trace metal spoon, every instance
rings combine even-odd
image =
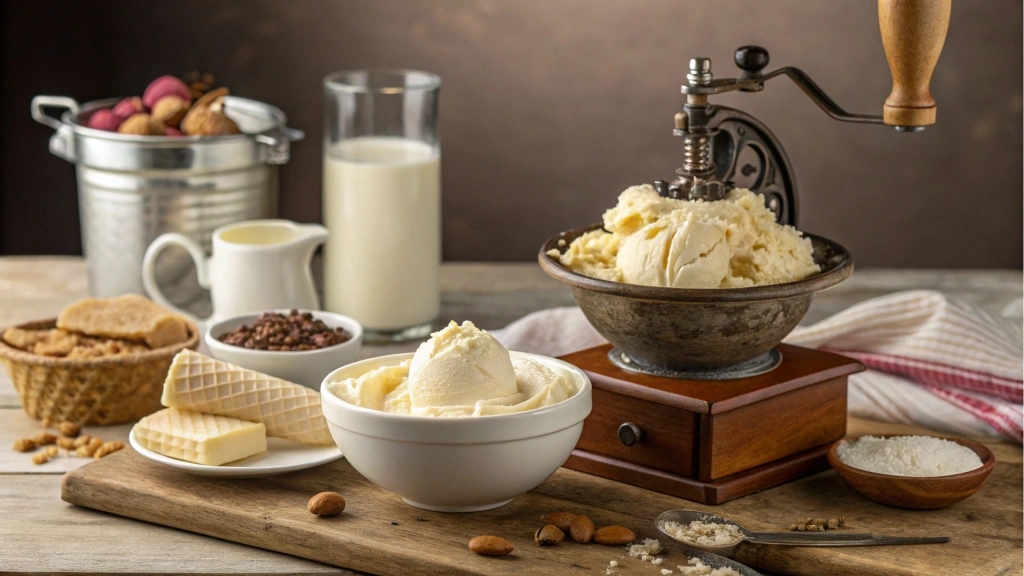
[[[725,545],[704,545],[691,542],[682,542],[686,545],[704,550],[720,556],[731,557],[741,542],[746,541],[758,544],[801,546],[864,546],[889,545],[929,544],[950,542],[951,537],[894,537],[865,533],[809,532],[753,532],[726,518],[703,512],[679,509],[667,511],[659,515],[655,521],[656,527],[662,534],[678,542],[673,535],[662,529],[665,522],[674,522],[685,525],[695,521],[735,525],[743,537],[733,543]]]
[[[762,574],[747,566],[723,556],[714,554],[688,545],[680,542],[679,545],[685,555],[689,558],[697,558],[704,564],[712,568],[731,568],[743,576],[762,576]],[[680,564],[686,564],[686,562],[680,562]]]

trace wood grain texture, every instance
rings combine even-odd
[[[54,474],[5,474],[0,477],[0,573],[50,574],[60,572],[80,574],[184,574],[209,575],[271,573],[280,575],[325,574],[353,575],[352,571],[149,523],[136,521],[98,511],[67,504],[60,499],[62,476]]]
[[[845,435],[847,410],[847,375],[798,389],[729,411],[712,414],[701,415],[700,440],[700,463],[698,477],[703,480],[714,480],[820,446],[832,443]]]
[[[22,573],[135,574],[353,574],[347,570],[182,531],[68,505],[59,501],[62,466],[79,460],[62,460],[42,466],[33,466],[26,455],[12,452],[8,441],[37,430],[38,425],[24,414],[5,371],[0,370],[0,408],[0,452],[0,572]],[[948,573],[959,567],[979,576],[1021,573],[1021,445],[987,440],[999,463],[993,476],[977,495],[944,511],[919,513],[901,511],[872,504],[846,488],[831,471],[717,507],[710,507],[562,469],[537,489],[535,493],[632,515],[640,525],[651,521],[660,511],[679,506],[737,515],[753,528],[778,529],[798,516],[817,516],[858,511],[857,529],[926,535],[943,532],[948,517],[956,517],[954,541],[940,550],[955,561]],[[484,328],[497,328],[533,310],[572,304],[571,293],[531,264],[516,267],[503,264],[445,264],[442,268],[443,312],[448,317],[477,319]],[[859,269],[850,280],[817,296],[804,322],[814,322],[865,299],[905,289],[934,289],[998,313],[1020,297],[1021,270]],[[63,306],[87,294],[84,259],[63,257],[0,257],[0,326],[56,315]],[[871,563],[877,566],[867,574],[881,574],[893,561],[874,557],[885,550],[804,551],[794,559],[780,548],[764,551],[764,565],[781,566],[803,562],[806,568],[794,574],[854,574],[856,566]],[[848,419],[848,434],[935,434],[916,426]],[[935,565],[922,562],[921,550],[904,548],[910,562],[903,575],[922,565],[919,574],[942,573]],[[627,566],[622,550],[606,549],[608,556],[626,566],[622,574],[652,574],[650,565]],[[416,343],[391,348],[363,347],[364,356],[415,349]],[[401,571],[381,555],[381,570]],[[676,549],[670,549],[666,563],[682,558]],[[101,436],[115,438],[119,432],[103,427]],[[763,552],[741,549],[745,559]],[[848,562],[851,555],[858,558],[858,564]]]
[[[782,353],[783,361],[778,367],[767,373],[743,379],[714,382],[665,378],[623,370],[612,364],[606,355],[612,346],[607,344],[563,356],[562,359],[579,367],[588,373],[595,387],[616,393],[699,413],[718,413],[727,411],[823,381],[861,371],[863,367],[855,361],[838,355],[780,343],[777,349]]]
[[[883,119],[886,124],[897,126],[926,126],[936,123],[936,104],[930,92],[930,81],[944,44],[949,23],[952,0],[878,0],[878,17],[884,47],[893,78],[893,88],[883,107]]]
[[[601,453],[578,449],[574,451],[564,466],[569,469],[575,470],[695,502],[712,505],[719,504],[778,486],[784,483],[828,469],[827,453],[828,444],[715,480],[701,480],[611,457]]]
[[[970,574],[982,576],[1011,573],[1021,568],[1021,466],[998,464],[989,483],[974,497],[940,511],[910,512],[878,505],[854,493],[831,471],[712,508],[564,469],[560,470],[534,491],[501,508],[475,514],[444,514],[418,510],[365,481],[344,460],[299,473],[259,480],[223,480],[192,477],[145,460],[128,450],[75,470],[65,477],[63,498],[160,523],[378,573],[429,574],[564,574],[577,571],[599,573],[615,558],[631,573],[648,573],[651,567],[624,557],[624,549],[567,543],[551,548],[533,545],[532,532],[540,525],[539,514],[562,510],[587,514],[598,526],[616,523],[632,528],[641,538],[654,536],[653,518],[662,511],[674,508],[712,510],[758,530],[781,530],[799,516],[848,516],[851,529],[902,535],[950,535],[954,540],[938,549],[934,546],[818,549],[744,545],[738,550],[737,560],[773,571],[799,575],[871,575]],[[312,517],[304,507],[310,495],[325,490],[337,490],[347,497],[348,507],[343,515],[329,520]],[[503,560],[473,555],[466,547],[469,538],[488,532],[513,540],[517,550]],[[683,559],[670,543],[666,563]],[[630,562],[647,569],[634,570]]]
[[[648,467],[662,469],[686,476],[696,475],[695,461],[698,417],[695,413],[618,394],[595,388],[592,393],[593,407],[591,414],[586,418],[580,440],[577,444],[578,449],[601,454]],[[623,445],[617,434],[618,426],[630,421],[642,430],[641,438],[631,446]]]

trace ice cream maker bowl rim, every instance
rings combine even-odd
[[[609,355],[616,366],[643,373],[674,378],[724,380],[763,373],[777,366],[781,357],[775,352],[774,364],[763,362],[748,368],[743,368],[744,363],[769,353],[754,353],[745,360],[743,347],[748,346],[749,334],[708,327],[706,335],[716,337],[714,347],[702,342],[703,338],[666,336],[673,320],[662,315],[676,313],[682,318],[702,312],[731,317],[739,322],[762,312],[757,308],[775,301],[801,302],[800,306],[791,307],[772,323],[783,327],[796,325],[803,317],[814,293],[833,286],[849,277],[853,271],[853,261],[848,251],[838,243],[813,234],[804,233],[813,243],[815,262],[824,268],[817,274],[794,282],[739,288],[712,288],[704,289],[645,286],[592,278],[568,269],[548,253],[552,248],[564,253],[573,240],[585,233],[602,228],[599,223],[555,234],[542,245],[537,260],[547,274],[573,288],[575,299],[595,328],[616,347]],[[673,357],[672,363],[636,358],[630,368],[615,358],[637,347],[637,341],[626,342],[622,335],[616,335],[611,324],[615,314],[654,314],[656,308],[659,318],[641,318],[634,329],[650,333],[636,335],[638,339],[658,347],[656,355],[661,358]],[[764,338],[773,350],[788,333],[788,328]],[[703,346],[704,359],[687,366],[688,359],[697,357],[695,346]],[[714,361],[720,355],[722,362]]]

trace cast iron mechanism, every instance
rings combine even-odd
[[[684,138],[683,166],[676,170],[677,177],[673,182],[657,181],[653,184],[662,196],[680,199],[715,201],[724,198],[730,189],[737,187],[747,188],[764,196],[766,205],[772,210],[780,223],[795,225],[797,217],[796,183],[789,161],[780,143],[764,125],[749,115],[731,108],[709,104],[708,96],[731,91],[757,92],[763,90],[765,81],[778,76],[787,76],[831,118],[846,122],[876,124],[886,124],[887,117],[849,113],[838,105],[803,71],[794,67],[783,67],[767,73],[762,72],[770,60],[767,50],[758,46],[742,46],[735,52],[734,61],[742,72],[738,78],[714,78],[709,58],[695,58],[690,60],[687,82],[680,87],[686,99],[682,111],[674,116],[674,134]],[[894,125],[897,132],[917,132],[924,129],[923,125]]]
[[[735,51],[735,63],[742,72],[738,78],[714,78],[709,58],[695,58],[691,60],[687,81],[680,89],[686,98],[683,108],[674,118],[674,134],[684,139],[683,165],[676,171],[677,177],[673,182],[656,181],[655,185],[661,195],[681,199],[721,200],[734,187],[747,188],[764,196],[766,204],[781,223],[795,225],[797,217],[796,183],[790,163],[780,143],[767,127],[752,117],[738,110],[708,103],[708,96],[736,90],[754,93],[763,90],[765,81],[778,76],[786,75],[829,116],[836,120],[859,123],[883,124],[883,117],[849,113],[840,107],[805,72],[793,67],[786,67],[763,73],[770,60],[767,50],[758,46],[744,46]],[[898,131],[920,131],[923,127],[895,126]]]

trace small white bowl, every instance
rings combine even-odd
[[[412,357],[412,353],[391,355],[360,361],[336,370],[325,378],[321,387],[322,408],[334,440],[354,468],[373,483],[402,497],[405,502],[415,507],[441,512],[470,512],[497,508],[539,485],[567,460],[579,439],[585,417],[591,412],[592,392],[590,380],[583,371],[561,360],[532,354],[511,352],[512,358],[531,359],[576,382],[578,393],[557,404],[520,413],[472,417],[435,418],[394,414],[361,407],[345,402],[328,390],[328,383],[358,376],[380,366],[395,365]]]
[[[349,340],[335,346],[309,351],[271,351],[250,349],[221,342],[218,337],[244,324],[252,324],[261,314],[257,313],[238,316],[215,323],[206,331],[205,342],[214,358],[315,389],[319,387],[325,376],[338,368],[354,361],[361,345],[363,330],[361,325],[353,319],[339,314],[320,311],[308,311],[331,328],[341,327],[353,337]],[[287,315],[291,310],[269,310]]]

